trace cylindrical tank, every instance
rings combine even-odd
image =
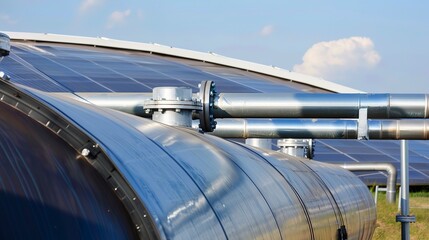
[[[18,156],[24,152],[35,154],[41,149],[54,160],[64,155],[54,153],[69,150],[78,157],[80,138],[90,141],[88,158],[72,158],[67,162],[54,164],[56,168],[49,170],[50,163],[45,155],[37,162],[38,166],[32,170],[34,175],[45,176],[52,185],[56,184],[51,175],[88,182],[100,175],[105,177],[106,184],[96,183],[102,187],[94,189],[85,185],[74,190],[74,180],[66,181],[61,189],[49,187],[47,183],[43,187],[53,195],[63,196],[64,200],[96,195],[91,205],[100,215],[103,209],[109,209],[103,201],[112,201],[112,208],[119,217],[104,216],[91,218],[92,225],[84,228],[101,230],[108,228],[129,233],[126,237],[133,237],[133,230],[137,230],[137,235],[164,239],[336,239],[340,228],[346,229],[349,239],[370,239],[374,230],[376,217],[373,199],[366,186],[354,174],[335,166],[291,157],[285,154],[255,148],[201,133],[193,129],[172,127],[146,119],[68,99],[56,97],[30,89],[16,90],[4,97],[6,103],[23,112],[18,118],[33,123],[28,125],[30,129],[39,129],[48,132],[26,136],[24,131],[19,134],[28,147],[15,152]],[[111,171],[118,171],[118,179],[115,184],[99,165],[103,159],[108,159]],[[43,193],[39,197],[37,188],[30,186],[26,191],[34,191],[41,206],[50,203]],[[30,211],[31,219],[46,219],[44,212]],[[81,170],[66,171],[61,167],[80,163]],[[74,203],[69,207],[75,207],[79,213],[86,213],[85,204]],[[27,171],[31,158],[24,158],[19,173]],[[45,225],[42,233],[49,237],[52,225]],[[79,231],[81,224],[70,225],[68,231]],[[25,192],[21,196],[24,202],[34,198]],[[19,130],[19,126],[3,122],[3,126]],[[105,193],[105,198],[95,198],[98,191]],[[22,185],[32,184],[30,174]],[[4,112],[12,111],[10,106],[1,106]],[[1,215],[2,223],[13,217]],[[17,148],[19,143],[9,143],[11,149]],[[17,168],[12,164],[4,175]],[[139,219],[136,214],[147,220],[136,223]],[[56,141],[48,139],[49,134],[54,135]],[[14,216],[23,222],[24,215]],[[2,165],[8,163],[7,158],[2,158]],[[128,218],[118,213],[129,213]],[[9,200],[2,206],[12,205]],[[21,202],[15,205],[17,212]],[[82,175],[86,170],[92,174]],[[69,145],[61,143],[68,140]],[[98,171],[98,176],[92,167]],[[74,193],[68,195],[62,192]],[[42,124],[38,124],[31,117]]]
[[[0,239],[137,239],[137,233],[126,210],[114,193],[107,185],[105,181],[87,161],[75,158],[78,154],[72,147],[56,135],[40,124],[22,113],[3,103],[0,103],[0,222]]]

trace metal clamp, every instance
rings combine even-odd
[[[338,231],[338,238],[336,239],[341,240],[346,240],[348,239],[348,235],[347,230],[345,226],[346,225],[342,225],[337,231]]]
[[[396,215],[396,222],[407,223],[414,223],[416,222],[416,218],[415,215]]]
[[[214,102],[216,94],[215,83],[212,81],[202,81],[199,85],[200,90],[199,95],[200,99],[202,103],[202,110],[199,114],[200,123],[199,126],[204,132],[213,132],[213,131],[216,127],[216,122],[214,119]]]
[[[90,159],[95,159],[97,156],[101,151],[98,145],[98,144],[93,143],[89,142],[82,147],[81,151],[81,155]]]
[[[368,109],[366,108],[360,108],[359,110],[358,129],[358,140],[369,140],[368,131],[368,117],[367,119],[368,113]]]

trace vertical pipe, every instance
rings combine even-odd
[[[337,165],[339,166],[350,171],[375,171],[373,170],[380,171],[385,171],[389,174],[388,175],[386,186],[386,199],[388,203],[395,203],[396,199],[396,183],[397,173],[396,169],[394,165],[389,163],[343,163],[345,164],[341,164]]]
[[[408,216],[409,214],[409,178],[408,171],[409,173],[408,166],[408,141],[406,140],[401,140],[401,185],[402,189],[401,194],[401,215],[404,216]],[[401,230],[402,240],[409,240],[410,238],[410,223],[408,222],[401,222]]]
[[[247,138],[245,141],[246,144],[256,147],[261,148],[272,150],[272,141],[271,139],[253,138]]]

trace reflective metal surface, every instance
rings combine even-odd
[[[178,129],[134,116],[68,99],[62,99],[50,96],[44,93],[28,89],[28,93],[38,98],[82,130],[96,142],[111,161],[147,208],[148,217],[153,220],[158,236],[162,239],[274,239],[287,238],[292,235],[296,239],[331,239],[336,237],[337,229],[342,225],[346,226],[350,239],[370,239],[375,225],[375,210],[371,195],[365,185],[356,177],[343,169],[329,165],[317,163],[304,163],[298,159],[286,161],[289,157],[283,154],[272,152],[264,152],[215,137],[200,133],[193,129]]]
[[[248,145],[260,148],[271,150],[272,148],[272,139],[254,138],[247,138],[246,140],[245,138],[245,143]]]
[[[384,119],[395,118],[429,118],[429,97],[425,94],[328,94],[314,93],[310,94],[302,93],[291,93],[287,94],[273,93],[220,93],[214,103],[215,107],[214,114],[216,118],[224,118],[228,117],[239,118],[358,118],[360,108],[368,108],[368,118]]]
[[[137,233],[126,210],[113,191],[89,163],[81,159],[76,159],[78,153],[59,137],[48,129],[22,113],[4,103],[3,97],[0,106],[0,226],[0,239],[137,239]]]
[[[358,135],[358,120],[341,120],[319,119],[217,119],[216,129],[210,134],[225,138],[305,138],[328,139],[357,139]],[[429,140],[429,119],[410,119],[392,120],[388,119],[386,120],[368,120],[368,133],[369,139],[408,139]],[[193,127],[197,127],[198,121],[193,121]]]
[[[395,203],[396,201],[396,185],[397,173],[396,168],[393,164],[385,163],[349,163],[345,164],[337,165],[345,169],[352,171],[386,171],[388,174],[386,185],[387,190],[386,193],[386,198],[387,202],[391,203]]]
[[[407,140],[401,140],[401,191],[400,202],[401,212],[400,217],[410,217],[409,212],[409,175],[408,177],[409,171],[409,159],[408,144]],[[410,221],[401,221],[401,240],[410,240]],[[398,217],[396,221],[398,221]]]
[[[149,100],[145,101],[145,105],[144,108],[146,113],[152,113],[152,120],[165,124],[173,126],[184,127],[192,127],[192,116],[193,112],[202,110],[201,102],[192,97],[192,92],[190,88],[180,87],[157,87],[153,89],[153,97]]]
[[[271,152],[263,154],[265,159],[270,160],[272,156],[277,159],[269,162],[278,169],[294,188],[297,193],[302,199],[313,228],[314,235],[321,239],[336,239],[336,235],[332,231],[343,223],[347,229],[349,239],[371,239],[373,232],[375,228],[376,216],[374,201],[371,195],[368,195],[368,188],[350,172],[344,171],[333,165],[313,161],[303,160],[277,152]],[[270,155],[269,159],[266,155]]]
[[[124,112],[143,117],[150,118],[151,114],[146,113],[144,109],[144,101],[152,99],[152,92],[142,93],[144,92],[138,93],[103,93],[89,92],[91,93],[83,92],[74,92],[73,94],[69,93],[50,93],[58,96],[64,96],[72,98],[78,100],[89,102],[97,106],[109,108]]]

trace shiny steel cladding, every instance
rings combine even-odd
[[[374,202],[367,188],[358,178],[347,171],[334,166],[318,163],[305,163],[282,154],[265,152],[253,149],[190,129],[172,127],[134,116],[68,99],[59,99],[43,93],[29,90],[33,94],[65,116],[91,136],[107,154],[147,208],[149,216],[153,220],[158,236],[162,239],[280,239],[292,236],[296,239],[331,239],[336,237],[341,226],[345,226],[350,239],[370,239],[374,230],[375,216]]]
[[[124,207],[104,180],[88,162],[76,159],[78,153],[68,144],[45,127],[17,110],[0,101],[0,229],[0,239],[7,239],[137,239],[137,233],[133,226],[129,216]]]
[[[314,93],[310,94],[304,93],[287,94],[273,93],[220,93],[215,101],[215,108],[214,113],[216,118],[224,118],[228,117],[239,118],[255,118],[259,117],[264,118],[359,118],[359,109],[364,108],[368,108],[368,118],[379,119],[402,118],[429,118],[429,98],[427,94],[330,94]]]

